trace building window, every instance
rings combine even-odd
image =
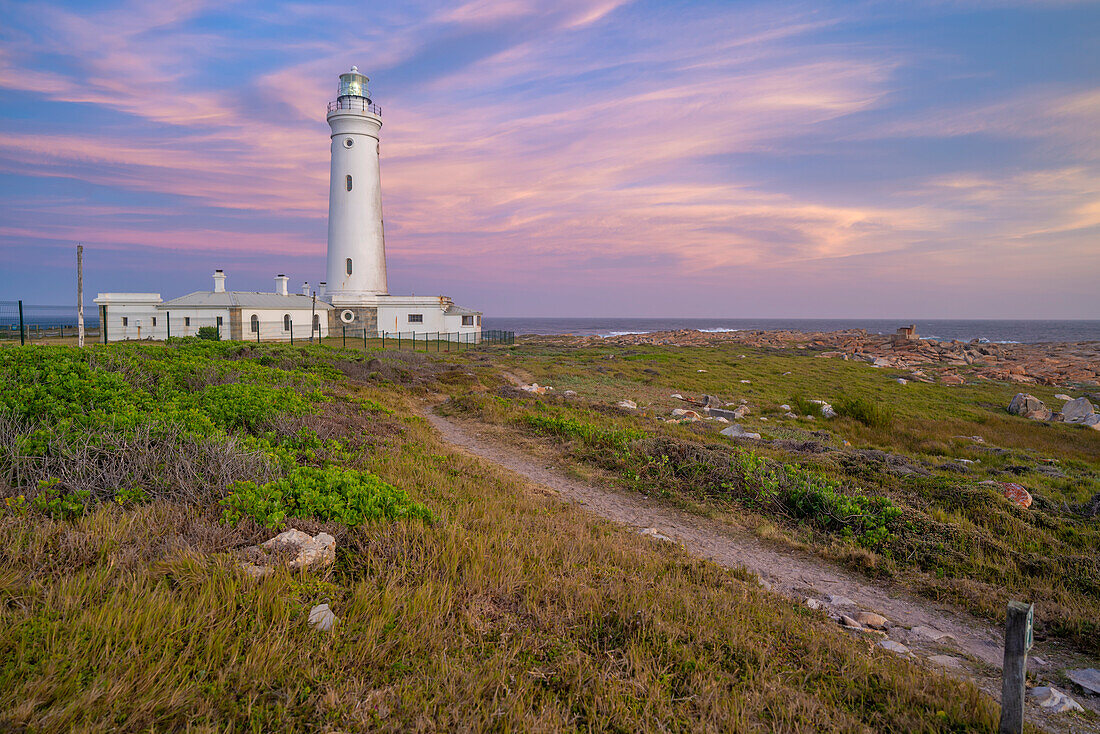
[[[319,314],[314,314],[313,319],[313,331],[320,333],[320,318]]]
[[[352,138],[346,138],[343,143],[346,148],[350,148],[354,146],[354,142]]]
[[[250,319],[250,328],[252,333],[259,333],[259,322],[258,315],[253,314]]]
[[[477,325],[480,326],[481,326],[482,321],[482,317],[483,316],[479,315],[477,317]]]
[[[284,331],[289,331],[291,328],[291,317],[289,314],[285,314],[283,320],[283,325]]]
[[[155,317],[152,317],[152,326],[154,326],[154,328],[157,324],[157,317],[153,316]]]
[[[346,189],[348,192],[352,191],[353,184],[352,181],[352,177],[350,174],[346,176]]]
[[[353,264],[351,258],[346,258],[346,271],[347,275],[351,275],[353,271]]]
[[[128,318],[126,317],[122,317],[122,326],[126,327],[127,325],[128,327]]]
[[[462,326],[474,326],[474,319],[473,315],[462,315]]]
[[[344,310],[341,314],[340,319],[345,323],[350,323],[354,321],[355,315],[353,311],[349,310]]]
[[[423,314],[408,314],[408,323],[423,323]]]
[[[184,325],[186,326],[190,326],[191,324],[191,318],[189,317],[185,317],[184,320]]]
[[[216,326],[220,328],[223,324],[223,317],[219,316],[216,319]]]

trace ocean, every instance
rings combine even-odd
[[[922,338],[968,341],[978,339],[999,343],[1022,343],[1100,341],[1100,320],[921,320],[911,321],[880,319],[716,319],[682,318],[534,318],[484,316],[483,328],[513,331],[518,335],[528,334],[555,335],[563,334],[607,336],[685,329],[715,332],[753,330],[793,330],[807,332],[865,329],[868,333],[891,334],[904,325],[915,324],[918,335]]]

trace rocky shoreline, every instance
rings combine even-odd
[[[1058,343],[1006,344],[972,341],[941,341],[894,335],[871,334],[862,329],[828,332],[766,331],[707,332],[684,330],[621,335],[610,337],[562,335],[524,337],[525,341],[586,347],[615,345],[624,347],[650,345],[689,347],[701,347],[733,344],[763,348],[820,350],[820,357],[867,361],[878,367],[910,370],[913,379],[958,385],[976,379],[1059,386],[1067,385],[1100,386],[1100,341]]]

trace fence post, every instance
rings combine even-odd
[[[292,346],[294,342],[293,333],[293,323],[294,322],[290,321],[289,326],[290,339],[290,343]]]
[[[346,348],[346,325],[342,327],[342,346]]]
[[[18,303],[19,321],[20,331],[20,342],[21,346],[25,344],[25,332],[23,308],[23,304],[22,300],[19,300]]]
[[[1007,609],[1004,655],[1003,661],[1001,715],[998,734],[1021,734],[1023,729],[1023,717],[1027,653],[1032,644],[1032,628],[1034,605],[1010,600]]]
[[[367,329],[365,325],[364,324],[363,331],[363,346],[365,352],[367,349]]]
[[[401,347],[401,331],[397,332],[397,348],[400,352]]]

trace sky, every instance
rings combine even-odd
[[[230,290],[274,290],[273,275],[284,271],[295,285],[324,280],[329,160],[326,102],[334,98],[339,74],[356,65],[371,78],[372,99],[383,108],[381,163],[390,292],[449,296],[490,316],[945,318],[1100,318],[1100,4],[1044,1],[814,2],[711,0],[437,0],[348,2],[203,0],[57,3],[0,1],[0,299],[64,305],[75,301],[75,243],[85,245],[85,304],[103,291],[153,291],[168,298],[211,287],[212,270],[225,269]]]

